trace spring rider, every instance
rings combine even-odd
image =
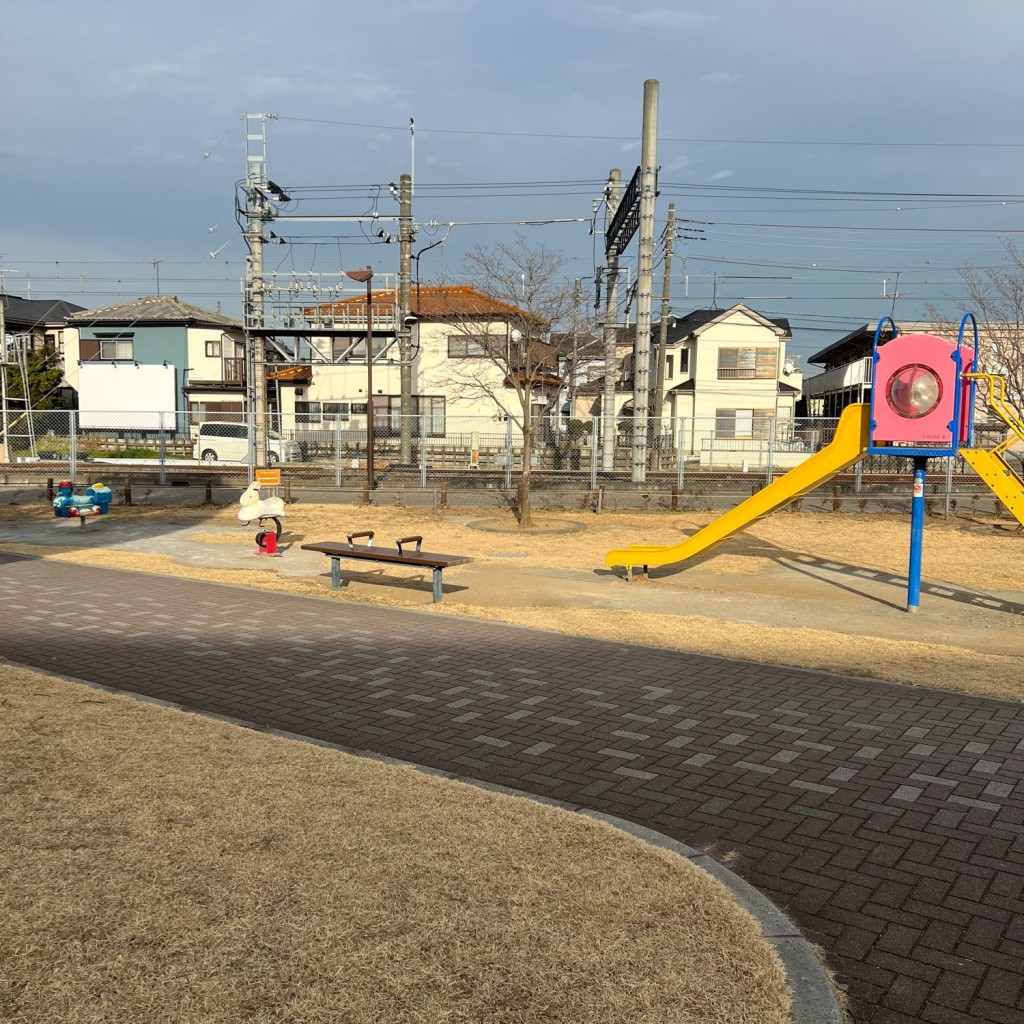
[[[282,533],[280,518],[286,515],[284,501],[281,497],[275,496],[260,499],[260,483],[254,481],[239,498],[238,518],[246,524],[257,520],[260,531],[255,538],[258,550],[256,554],[274,557],[281,557],[276,547]]]
[[[113,496],[110,488],[101,483],[96,483],[87,488],[84,495],[73,494],[74,484],[66,479],[58,484],[58,492],[51,502],[56,517],[67,518],[77,518],[84,524],[85,518],[95,515],[107,514]]]

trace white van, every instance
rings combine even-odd
[[[221,422],[201,422],[194,443],[194,457],[207,463],[222,462],[246,462],[249,456],[249,438],[247,425],[243,423]],[[296,442],[283,439],[277,431],[269,430],[268,434],[267,453],[267,464],[301,461],[301,450]]]

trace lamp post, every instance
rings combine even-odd
[[[373,272],[371,266],[364,269],[346,271],[346,276],[355,281],[366,283],[366,305],[367,327],[366,333],[367,367],[367,483],[369,490],[375,489],[374,457],[374,422],[372,376],[372,360],[373,356],[372,343],[372,284]]]

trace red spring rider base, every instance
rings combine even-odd
[[[274,557],[281,557],[278,548],[278,541],[282,532],[280,519],[273,517],[264,517],[259,520],[260,532],[256,535],[257,555],[264,555]]]

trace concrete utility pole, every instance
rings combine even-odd
[[[634,381],[632,451],[632,481],[641,482],[646,480],[648,411],[650,404],[650,346],[654,240],[659,82],[652,79],[644,82],[643,115],[641,149],[638,246],[637,323],[634,351]]]
[[[615,389],[617,372],[616,353],[618,309],[618,277],[619,265],[618,252],[613,249],[608,256],[606,269],[607,289],[603,334],[605,375],[602,408],[602,471],[611,473],[614,469],[615,441]],[[621,196],[621,170],[613,167],[610,171],[606,194],[606,223],[610,224],[618,208]]]
[[[402,174],[400,178],[400,203],[399,226],[400,255],[399,278],[399,322],[397,326],[400,362],[400,462],[406,466],[412,462],[412,447],[413,419],[411,346],[412,330],[411,305],[413,220],[412,215],[412,174]]]
[[[657,374],[652,413],[655,423],[655,436],[660,438],[663,410],[666,367],[666,354],[668,323],[670,312],[671,273],[675,230],[675,203],[670,203],[668,207],[668,217],[665,232],[665,253],[659,329],[659,340],[657,350]]]
[[[252,418],[251,433],[255,447],[254,460],[256,466],[267,466],[267,424],[264,319],[263,228],[270,215],[269,202],[266,195],[266,114],[245,114],[247,172],[245,186],[248,222],[245,237],[249,249],[244,286],[244,323],[247,346],[247,363],[251,373],[249,384],[249,412]]]
[[[581,296],[581,278],[576,278],[574,284],[571,334],[572,338],[571,361],[567,384],[567,399],[569,407],[569,420],[575,418],[575,400],[578,356],[579,308]]]

